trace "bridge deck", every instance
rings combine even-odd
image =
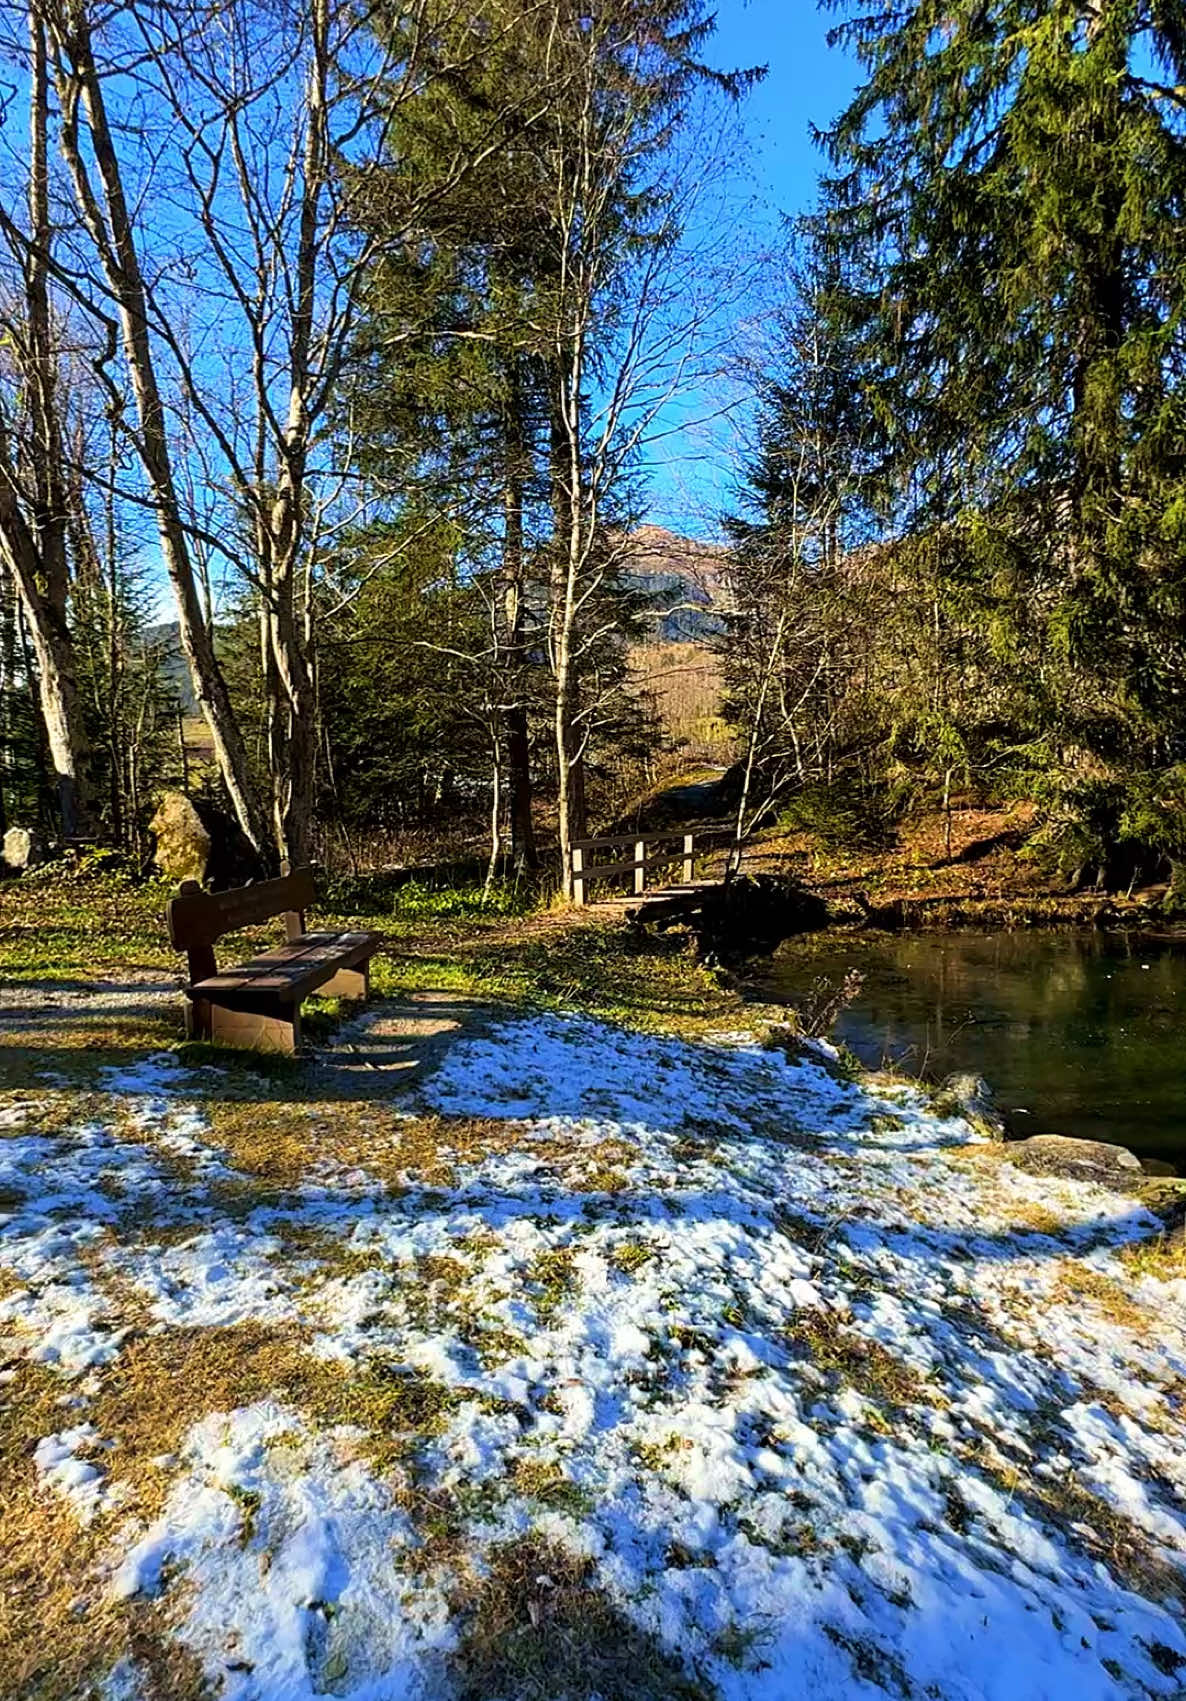
[[[596,907],[599,911],[612,913],[625,918],[646,921],[681,914],[693,914],[701,907],[705,894],[720,887],[723,882],[717,878],[652,889],[639,896],[628,894],[616,894],[598,899]]]

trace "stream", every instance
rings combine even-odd
[[[860,935],[789,942],[778,952],[766,990],[791,1006],[820,974],[837,981],[852,966],[866,976],[860,994],[838,1019],[832,1038],[847,1045],[868,1066],[888,1065],[936,1081],[955,1071],[984,1075],[1013,1134],[1057,1133],[1120,1143],[1140,1155],[1186,1170],[1186,941],[1053,929],[1039,932],[969,932]]]

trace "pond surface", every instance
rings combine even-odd
[[[871,1067],[885,1063],[935,1081],[955,1071],[984,1075],[1014,1134],[1055,1133],[1112,1141],[1186,1171],[1186,942],[1083,932],[1046,931],[1030,933],[950,933],[861,936],[785,947],[776,960],[770,992],[791,1006],[820,974],[838,980],[852,966],[866,975],[861,994],[839,1019],[833,1033]]]

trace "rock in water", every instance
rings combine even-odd
[[[178,883],[188,880],[204,883],[211,855],[212,839],[192,802],[184,793],[172,791],[162,795],[150,827],[156,841],[153,857],[154,863],[167,878]]]
[[[1128,1149],[1116,1144],[1056,1135],[1040,1135],[1007,1145],[1005,1155],[1009,1162],[1031,1174],[1058,1176],[1070,1179],[1093,1181],[1120,1191],[1128,1191],[1140,1184],[1144,1173],[1139,1159]]]
[[[9,870],[21,873],[45,860],[46,846],[37,830],[13,826],[4,834],[2,851],[0,858]]]
[[[991,1088],[983,1077],[969,1073],[956,1073],[946,1077],[936,1098],[936,1108],[943,1108],[949,1105],[970,1121],[982,1132],[997,1138],[1004,1138],[1006,1131],[1005,1122],[995,1103]]]

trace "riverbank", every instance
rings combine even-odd
[[[853,993],[832,1031],[867,1067],[887,1065],[938,1082],[951,1073],[979,1075],[989,1080],[1013,1136],[1048,1133],[1122,1144],[1148,1161],[1186,1170],[1186,1112],[1182,1091],[1182,1035],[1186,1012],[1186,952],[1181,943],[1129,931],[1065,928],[878,932],[867,928],[856,932],[828,932],[787,941],[769,961],[750,969],[757,997],[810,1008],[817,981],[833,987],[853,975]]]
[[[1052,873],[1035,842],[1036,812],[1031,804],[956,808],[951,813],[949,850],[947,817],[939,810],[913,817],[888,830],[884,845],[850,846],[826,843],[817,835],[771,829],[758,834],[743,864],[751,872],[790,875],[823,897],[836,924],[915,929],[1070,926],[1131,928],[1186,936],[1186,926],[1167,913],[1165,885],[1137,888],[1130,893],[1106,893],[1093,888],[1074,890]]]
[[[826,1049],[769,1044],[756,1011],[682,949],[583,919],[403,917],[381,976],[389,998],[339,1022],[311,1058],[293,1063],[177,1047],[177,992],[128,906],[113,902],[110,938],[97,932],[93,894],[74,915],[39,913],[59,968],[6,989],[0,1014],[0,1496],[4,1500],[0,1697],[71,1701],[87,1686],[104,1701],[307,1701],[319,1694],[421,1701],[772,1701],[803,1693],[829,1700],[1174,1697],[1186,1670],[1186,1258],[1135,1190],[1025,1171],[954,1107],[903,1081],[848,1073]],[[0,944],[29,968],[33,910]]]

